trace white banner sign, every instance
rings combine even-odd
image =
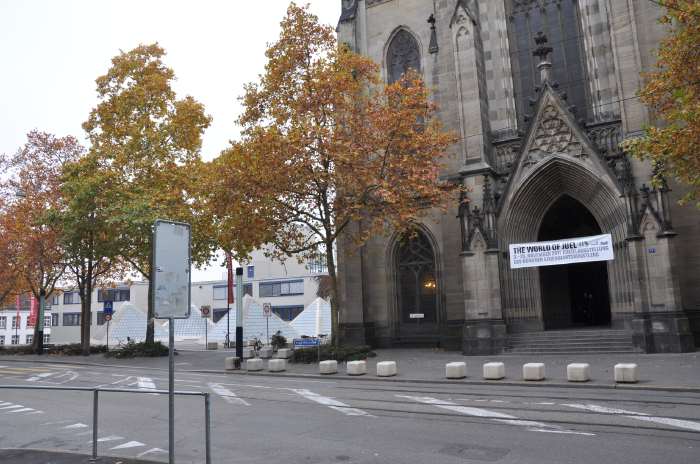
[[[577,263],[614,260],[614,255],[612,238],[610,234],[551,241],[509,245],[511,269],[569,264]]]

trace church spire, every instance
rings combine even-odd
[[[546,34],[541,31],[537,33],[534,39],[537,46],[533,52],[533,56],[539,57],[540,61],[537,66],[537,68],[540,72],[540,79],[542,85],[546,82],[551,82],[551,74],[552,64],[549,58],[550,52],[552,54],[553,48],[547,45],[548,41]]]

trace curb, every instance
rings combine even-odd
[[[467,385],[484,386],[539,387],[618,390],[637,391],[654,391],[700,393],[700,386],[696,387],[680,385],[676,386],[620,384],[605,384],[558,382],[549,383],[545,380],[536,382],[530,381],[500,380],[447,380],[419,379],[392,377],[386,378],[358,376],[307,374],[301,373],[280,373],[250,372],[243,370],[230,371],[209,369],[181,369],[179,373],[193,373],[227,375],[241,375],[263,377],[272,377],[314,379],[321,379],[326,381],[330,379],[347,381],[349,380],[370,382],[428,384],[441,385]],[[145,368],[161,371],[166,371],[169,369],[159,367],[112,364],[79,361],[53,360],[38,360],[4,359],[0,357],[3,362],[30,362],[46,364],[59,364],[130,369]]]

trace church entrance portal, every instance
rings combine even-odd
[[[539,269],[542,300],[543,323],[546,330],[592,326],[604,326],[610,324],[610,308],[607,265],[606,261],[542,267]],[[601,229],[592,214],[581,203],[569,196],[563,196],[553,204],[545,215],[539,230],[538,241],[544,241],[602,234]]]

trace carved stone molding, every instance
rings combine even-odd
[[[555,154],[566,153],[578,158],[587,156],[583,151],[583,147],[570,127],[560,114],[555,105],[550,104],[545,107],[541,121],[536,131],[533,142],[528,154],[528,159],[535,163],[541,159],[544,155],[551,155]]]

